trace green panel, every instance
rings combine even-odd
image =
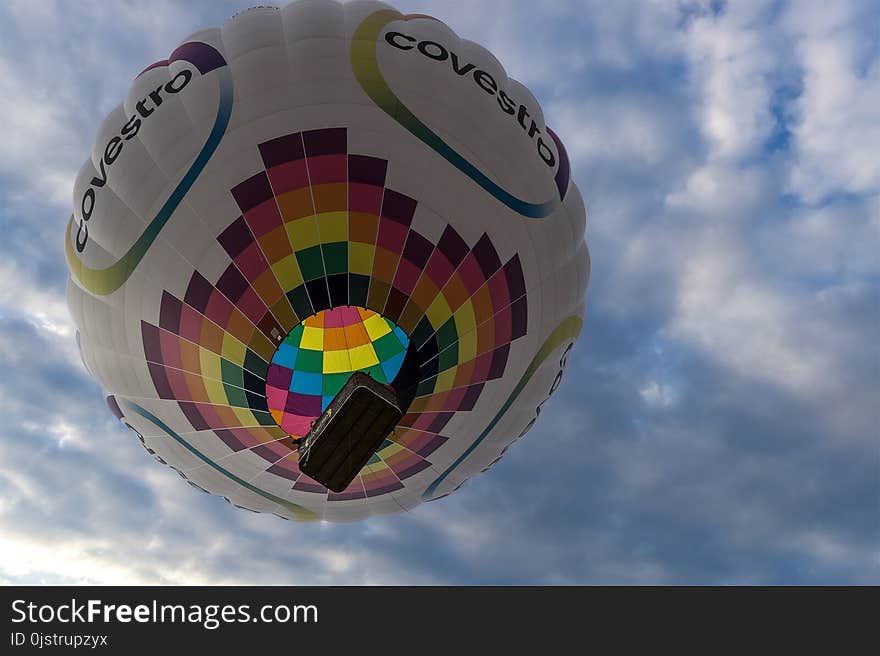
[[[320,246],[315,246],[297,252],[296,255],[304,280],[308,281],[324,277],[324,267]]]
[[[324,260],[324,264],[327,274],[329,275],[347,272],[348,268],[348,242],[336,242],[322,245]]]
[[[244,364],[244,368],[259,377],[264,379],[267,377],[268,365],[260,356],[250,349],[247,349]]]
[[[398,354],[404,350],[404,348],[395,334],[392,332],[383,336],[374,342],[373,345],[380,362],[384,362]]]
[[[363,275],[353,274],[349,274],[349,304],[364,307],[367,302],[369,286],[369,277]]]
[[[458,337],[454,319],[450,318],[439,329],[436,334],[439,349],[441,350],[457,341]]]
[[[370,374],[373,379],[379,382],[384,383],[388,382],[386,377],[384,371],[380,365],[375,365],[363,370]]]
[[[261,426],[275,426],[277,425],[273,418],[268,412],[257,411],[253,411],[253,414]]]
[[[334,396],[339,392],[351,375],[351,374],[347,372],[345,373],[329,373],[323,375],[322,384],[322,394],[326,396]]]
[[[307,349],[300,348],[297,354],[296,365],[296,369],[305,372],[322,373],[323,357],[323,353],[319,351],[314,351]]]
[[[416,395],[421,396],[433,393],[435,384],[437,378],[433,377],[422,381],[421,381],[417,389]]]
[[[418,348],[421,348],[434,332],[427,317],[423,317],[419,322],[410,337],[410,342]]]
[[[438,358],[439,371],[444,371],[458,364],[458,347],[457,343],[449,348],[441,352]]]
[[[248,407],[247,399],[244,390],[226,383],[224,383],[224,387],[228,401],[230,406],[241,407]]]
[[[242,368],[238,365],[234,364],[226,359],[221,357],[221,374],[223,382],[240,387],[244,387]]]
[[[300,285],[287,293],[287,297],[290,302],[293,309],[297,316],[301,320],[312,315],[314,311],[307,291],[305,285]]]

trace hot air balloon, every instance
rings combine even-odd
[[[396,512],[445,496],[497,461],[535,422],[543,402],[559,385],[569,352],[581,330],[589,268],[583,199],[570,177],[569,157],[529,90],[508,75],[492,54],[428,15],[405,15],[382,3],[302,0],[281,8],[257,7],[238,13],[221,26],[194,33],[169,55],[137,74],[124,101],[102,121],[92,152],[76,179],[65,244],[70,271],[67,293],[83,364],[104,389],[108,406],[157,460],[172,467],[189,483],[243,508],[292,519],[342,521]]]

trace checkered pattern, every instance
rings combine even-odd
[[[265,169],[230,189],[241,213],[216,237],[230,261],[215,283],[194,270],[183,299],[164,291],[158,325],[142,322],[143,345],[152,380],[161,399],[175,400],[196,431],[211,431],[233,451],[249,450],[268,462],[265,472],[291,481],[292,489],[326,495],[329,501],[371,497],[402,489],[406,478],[431,466],[428,457],[450,438],[440,433],[455,413],[474,409],[487,382],[505,375],[510,343],[527,333],[527,292],[518,254],[503,261],[486,233],[471,246],[450,224],[434,242],[412,227],[418,201],[384,186],[388,161],[347,151],[347,129],[329,128],[286,135],[258,145]],[[421,371],[416,396],[405,417],[347,490],[335,494],[301,473],[290,435],[302,435],[353,371],[366,370],[383,383],[394,378],[408,342],[418,350]]]
[[[323,412],[354,371],[364,371],[382,383],[392,382],[400,369],[410,340],[403,331],[392,322],[373,311],[358,307],[345,306],[322,311],[307,318],[293,329],[279,346],[269,366],[266,383],[266,392],[269,410],[275,422],[291,435],[302,436],[308,432],[311,422]]]

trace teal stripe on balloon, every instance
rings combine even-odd
[[[484,430],[473,442],[435,481],[431,483],[422,495],[422,500],[428,500],[442,483],[485,439],[497,425],[513,404],[541,365],[553,351],[566,341],[576,339],[580,332],[583,324],[583,318],[576,316],[572,316],[563,320],[544,342],[528,366],[523,376],[499,410]]]
[[[126,399],[119,399],[122,407],[131,411],[149,421],[202,461],[224,476],[260,496],[294,513],[299,520],[317,520],[318,516],[310,510],[261,489],[242,479],[220,465],[196,448],[180,435],[148,410],[137,404]]]

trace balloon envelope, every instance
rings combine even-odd
[[[538,102],[486,49],[459,37],[437,18],[402,14],[381,3],[304,0],[279,9],[262,7],[240,12],[222,26],[192,34],[170,56],[139,73],[124,101],[102,121],[93,151],[77,177],[65,245],[70,271],[68,298],[84,365],[104,388],[111,411],[137,434],[146,449],[196,487],[225,497],[236,506],[297,519],[354,520],[373,514],[398,512],[447,494],[493,463],[535,422],[541,404],[559,385],[567,354],[580,332],[590,263],[584,239],[585,210],[562,143],[545,122]],[[395,380],[408,347],[418,351],[418,388],[407,413],[346,490],[331,492],[301,472],[292,439],[304,435],[353,372],[364,371],[383,383]]]

